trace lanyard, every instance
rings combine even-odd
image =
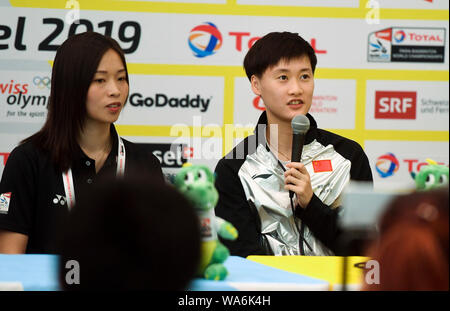
[[[73,179],[71,167],[67,171],[62,173],[62,176],[64,187],[67,203],[69,210],[75,205],[75,192]],[[118,154],[117,163],[116,176],[123,176],[125,168],[125,160],[126,156],[125,149],[122,139],[118,136]]]

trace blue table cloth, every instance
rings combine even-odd
[[[197,278],[192,281],[188,288],[189,291],[226,291],[249,290],[263,290],[267,291],[278,290],[329,290],[329,284],[325,281],[285,271],[248,260],[240,257],[230,256],[225,263],[228,270],[229,274],[225,281],[211,281]],[[50,291],[56,291],[60,290],[58,278],[58,255],[0,255],[0,290]],[[82,274],[82,267],[80,267],[80,274]]]

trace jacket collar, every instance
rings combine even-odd
[[[112,140],[112,148],[110,153],[105,161],[105,164],[115,164],[116,162],[117,153],[118,147],[118,134],[113,123],[110,126],[110,133]],[[77,161],[83,161],[83,164],[86,159],[90,159],[82,150],[80,146],[78,145],[77,157],[74,159],[80,159]]]

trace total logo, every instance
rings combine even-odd
[[[415,173],[419,172],[422,166],[430,165],[429,164],[429,163],[425,161],[422,161],[418,159],[403,159],[403,162],[407,164],[409,174],[412,177],[411,173]],[[449,165],[442,162],[437,162],[437,164],[442,165]]]
[[[375,168],[377,172],[381,178],[385,178],[393,176],[400,168],[400,162],[397,158],[393,153],[387,153],[377,158]],[[406,165],[410,177],[412,172],[419,172],[422,166],[429,165],[427,162],[420,159],[408,158],[404,158],[401,162]],[[446,165],[445,163],[441,162],[436,162],[441,165]]]
[[[205,24],[194,27],[190,32],[188,43],[195,56],[201,58],[214,54],[222,45],[223,40],[221,34],[216,25],[210,22],[203,23]]]
[[[375,91],[375,119],[416,119],[417,101],[417,92],[403,91]]]
[[[206,22],[191,29],[188,39],[188,44],[195,57],[201,58],[215,54],[223,45],[224,38],[216,25],[211,22]],[[259,36],[253,36],[250,32],[236,31],[227,32],[229,37],[234,38],[234,47],[237,52],[242,52],[245,43],[249,50],[255,42],[261,37]],[[317,43],[317,39],[312,37],[310,43],[317,54],[327,54],[327,50],[320,50],[316,47]]]
[[[384,178],[392,176],[395,172],[397,172],[399,168],[399,164],[398,160],[393,153],[388,153],[379,157],[377,160],[375,168],[381,178]]]
[[[440,63],[444,63],[446,28],[393,27],[391,27],[370,33],[368,39],[368,62],[405,62]]]
[[[394,39],[396,43],[400,43],[401,42],[405,39],[406,35],[404,31],[403,30],[399,30],[394,33]]]
[[[427,33],[410,31],[406,34],[402,29],[401,31],[397,31],[394,36],[394,37],[397,42],[398,43],[402,42],[406,39],[407,39],[413,43],[425,43],[429,44],[438,43],[442,43],[444,42],[444,38],[441,33],[433,33],[429,34]]]

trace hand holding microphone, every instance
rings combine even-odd
[[[306,207],[312,198],[313,192],[311,185],[309,173],[307,171],[304,165],[300,162],[306,134],[309,129],[310,125],[309,119],[305,116],[300,114],[294,117],[291,122],[293,133],[292,147],[291,162],[286,165],[289,169],[285,173],[285,189],[289,190],[290,199],[292,198],[294,193],[296,193],[298,202],[301,207]]]

